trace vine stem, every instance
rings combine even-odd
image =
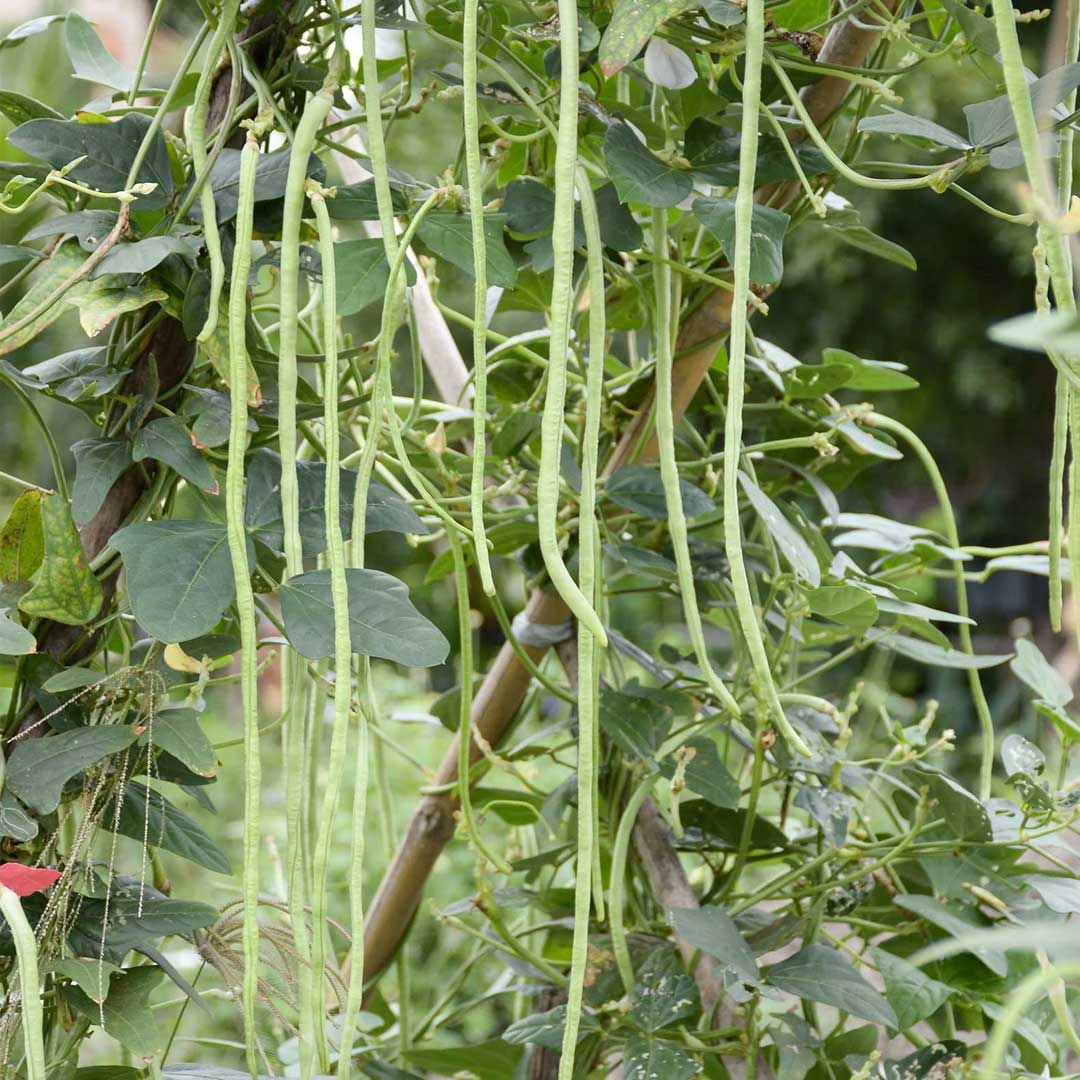
[[[874,412],[866,419],[869,424],[898,436],[912,448],[928,475],[944,519],[944,533],[949,546],[959,548],[960,544],[955,515],[941,471],[928,448],[916,434],[900,422]],[[982,742],[980,762],[979,798],[984,800],[990,797],[995,749],[995,741],[993,720],[977,668],[968,669],[968,678],[972,699],[980,725]],[[958,614],[967,619],[969,608],[962,560],[953,560]],[[974,656],[969,622],[958,623],[958,635],[962,650],[967,656]]]
[[[807,757],[811,752],[789,722],[778,697],[748,579],[743,550],[739,505],[739,466],[742,432],[749,295],[750,251],[752,222],[765,25],[763,0],[748,0],[746,19],[746,59],[743,83],[739,179],[735,200],[734,287],[729,344],[728,383],[724,437],[723,485],[724,537],[739,622],[762,697],[773,720],[791,746]]]
[[[230,393],[230,435],[225,487],[227,539],[233,568],[241,641],[241,686],[244,741],[245,793],[244,797],[243,936],[244,969],[243,1004],[247,1061],[252,1077],[257,1076],[255,1008],[258,985],[259,940],[258,925],[261,766],[259,736],[257,670],[257,626],[244,523],[244,462],[247,439],[247,403],[246,396],[248,355],[246,341],[247,285],[250,269],[255,185],[259,155],[258,138],[249,131],[241,154],[236,231],[229,302]]]
[[[574,193],[577,156],[578,78],[579,59],[576,0],[559,0],[558,9],[560,32],[560,93],[554,169],[555,204],[552,239],[554,260],[550,316],[551,329],[547,383],[541,426],[541,454],[537,484],[537,512],[540,550],[551,582],[576,618],[585,624],[603,648],[607,645],[607,634],[592,604],[584,596],[566,566],[559,545],[557,521],[559,503],[560,463],[566,392],[573,285],[574,233]]]
[[[27,919],[18,894],[5,886],[0,885],[0,908],[13,938],[17,959],[21,992],[22,1023],[25,1051],[27,1080],[45,1080],[46,1068],[43,1033],[43,1008],[41,999],[37,941],[34,932]]]

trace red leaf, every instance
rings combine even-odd
[[[48,868],[34,868],[19,863],[10,862],[0,865],[0,883],[20,896],[27,896],[49,888],[62,875],[59,871]]]

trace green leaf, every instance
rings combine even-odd
[[[765,525],[784,558],[797,576],[816,588],[820,585],[820,569],[816,556],[807,541],[790,523],[777,506],[750,478],[746,473],[739,471],[739,481],[752,506]]]
[[[95,279],[107,274],[145,274],[172,255],[178,255],[189,261],[193,260],[200,245],[190,238],[158,236],[142,240],[119,243],[111,249],[93,271],[90,277]]]
[[[28,241],[66,234],[74,235],[86,251],[93,251],[116,225],[118,217],[117,211],[85,209],[48,218],[24,234],[24,241]]]
[[[409,1063],[427,1072],[442,1074],[449,1076],[463,1072],[471,1073],[479,1080],[509,1080],[513,1077],[522,1053],[520,1046],[512,1046],[501,1039],[495,1039],[466,1046],[429,1046],[406,1049],[402,1055]]]
[[[739,133],[699,117],[686,128],[684,153],[694,172],[718,186],[732,187],[737,186],[739,175],[740,141]],[[755,172],[755,182],[762,185],[796,179],[797,175],[783,143],[776,136],[760,135]],[[792,147],[806,175],[813,176],[826,174],[832,171],[831,165],[816,147],[803,143],[795,143]]]
[[[152,742],[153,746],[170,754],[199,776],[212,777],[217,773],[217,757],[213,745],[200,726],[197,713],[191,708],[177,708],[164,711],[157,714],[143,736],[143,741]]]
[[[471,275],[474,265],[471,216],[447,211],[437,211],[426,215],[418,230],[418,237],[433,252]],[[486,214],[484,218],[485,256],[488,285],[511,289],[516,285],[517,269],[504,243],[505,216],[501,214]]]
[[[637,203],[659,208],[673,207],[685,200],[692,192],[692,179],[689,173],[675,169],[654,155],[626,122],[618,121],[609,127],[604,139],[603,152],[609,175],[614,183],[621,201],[625,203]]]
[[[354,184],[338,187],[333,198],[327,200],[327,207],[330,217],[335,220],[378,220],[379,214],[375,190],[375,182],[372,178]],[[392,205],[396,214],[404,211],[406,207],[405,199],[397,188],[391,188]]]
[[[875,964],[884,980],[886,997],[897,1018],[896,1026],[897,1030],[905,1030],[926,1019],[950,998],[953,992],[950,987],[926,975],[917,967],[905,960],[881,948],[872,947],[870,951]]]
[[[88,337],[94,337],[120,315],[128,312],[140,310],[148,304],[165,302],[169,297],[164,290],[144,280],[134,285],[127,284],[123,276],[110,274],[96,279],[79,283],[68,295],[68,305],[78,307],[80,324]]]
[[[756,983],[759,976],[758,967],[754,954],[730,916],[722,909],[712,904],[699,908],[672,908],[667,914],[675,933],[684,941],[715,959],[745,982]]]
[[[863,589],[852,585],[839,585],[835,586],[823,586],[807,593],[807,601],[811,612],[850,627],[858,632],[864,630],[875,624],[878,617],[878,607],[874,596]]]
[[[153,966],[141,966],[126,970],[111,979],[108,996],[101,1007],[76,987],[66,986],[61,990],[65,1001],[94,1024],[104,1018],[104,1030],[136,1057],[148,1060],[161,1050],[161,1036],[155,1020],[155,1015],[149,1006],[149,996],[162,977],[161,969]]]
[[[37,836],[39,829],[38,822],[28,815],[25,810],[12,793],[5,789],[0,795],[0,837],[10,838],[19,843],[27,842]]]
[[[75,78],[118,90],[131,90],[134,75],[116,60],[107,50],[90,23],[77,12],[71,11],[65,25],[65,37],[68,54],[73,66]]]
[[[102,671],[90,668],[72,667],[61,669],[42,683],[41,688],[51,694],[59,694],[101,683],[108,679],[108,675]]]
[[[519,178],[508,184],[503,199],[501,209],[508,229],[513,233],[525,236],[537,236],[550,233],[553,227],[555,200],[554,192],[542,182],[531,178]]]
[[[714,805],[722,807],[737,807],[741,794],[741,789],[737,780],[730,773],[720,758],[715,742],[710,738],[699,736],[687,740],[683,746],[694,754],[685,767],[684,776],[688,788]],[[675,774],[676,764],[673,755],[668,755],[661,764],[661,773],[670,779]]]
[[[986,654],[971,656],[959,650],[948,648],[912,637],[891,633],[878,638],[875,642],[879,647],[883,647],[915,661],[932,666],[970,670],[975,669],[983,669],[997,666],[1011,659],[1014,654]]]
[[[274,551],[282,552],[284,543],[284,526],[280,492],[281,476],[281,458],[275,451],[261,449],[252,457],[248,472],[245,502],[245,526],[253,537]],[[325,513],[326,466],[323,462],[297,462],[299,497],[299,528],[305,557],[317,555],[326,550]],[[389,488],[373,480],[370,484],[366,512],[366,533],[395,532],[423,535],[428,533],[428,528],[408,503]],[[354,499],[357,473],[343,468],[340,473],[340,526],[345,540],[351,536]]]
[[[655,769],[655,757],[670,733],[673,720],[671,710],[659,702],[648,698],[627,694],[608,688],[600,690],[599,707],[600,727],[625,753],[648,763]]]
[[[9,656],[20,656],[34,654],[37,649],[37,642],[34,636],[18,622],[10,617],[8,608],[2,608],[0,612],[0,655]]]
[[[975,930],[985,929],[989,924],[964,905],[953,903],[946,904],[929,896],[917,894],[898,894],[893,897],[893,902],[900,907],[924,919],[951,936],[961,937]],[[968,950],[996,975],[1004,977],[1008,974],[1009,966],[1005,952],[976,944]]]
[[[8,758],[4,785],[31,810],[39,814],[50,814],[59,805],[64,784],[98,761],[124,750],[135,741],[137,734],[133,725],[105,724],[99,726],[78,728],[40,738],[20,741]]]
[[[789,397],[796,400],[820,398],[843,386],[852,372],[850,365],[839,363],[830,364],[801,364],[784,372],[783,376],[785,391]]]
[[[955,133],[933,121],[884,106],[885,112],[866,117],[859,123],[859,131],[914,137],[928,141],[938,146],[963,151],[970,149],[972,145]]]
[[[1014,674],[1041,698],[1053,707],[1062,708],[1071,702],[1074,696],[1072,689],[1068,682],[1045,658],[1037,646],[1028,639],[1019,639],[1016,643],[1017,653],[1010,663],[1010,667]]]
[[[630,997],[629,1018],[643,1030],[652,1033],[695,1015],[701,1009],[696,985],[684,969],[676,953],[667,947],[654,949],[636,974]]]
[[[1074,877],[1033,874],[1025,879],[1027,885],[1031,887],[1050,910],[1060,914],[1080,914],[1080,880]]]
[[[1016,138],[1017,131],[1007,93],[994,98],[965,106],[964,110],[971,144],[982,147],[994,146]],[[1080,86],[1080,63],[1071,63],[1054,70],[1027,84],[1036,120],[1040,121],[1075,89]]]
[[[127,372],[108,367],[108,348],[104,346],[91,346],[68,352],[25,368],[22,373],[46,384],[54,395],[72,403],[101,397],[109,393],[119,385]]]
[[[367,569],[346,570],[349,599],[349,623],[352,648],[355,653],[387,659],[406,666],[428,667],[443,663],[449,651],[449,644],[444,635],[411,604],[405,583],[387,574]],[[329,570],[318,570],[291,578],[279,589],[286,636],[299,653],[310,659],[328,658],[334,653],[333,616]]]
[[[100,609],[103,597],[100,583],[88,567],[80,539],[71,515],[69,504],[62,496],[54,495],[44,499],[40,505],[45,544],[45,556],[34,577],[31,589],[20,597],[19,608],[26,614],[76,626],[84,625],[93,619]]]
[[[1007,777],[1011,778],[1018,775],[1025,775],[1037,781],[1046,769],[1046,758],[1041,749],[1017,733],[1006,734],[999,751]]]
[[[122,970],[117,966],[96,958],[74,958],[58,960],[52,964],[51,970],[70,980],[95,1004],[102,1004],[108,995],[110,980],[114,974],[118,974]]]
[[[892,361],[876,361],[863,358],[846,350],[835,348],[825,348],[822,353],[824,363],[842,363],[851,367],[851,374],[844,384],[847,388],[875,391],[900,391],[918,388],[919,384],[914,378],[906,374],[906,365]]]
[[[729,0],[703,0],[702,5],[708,18],[718,25],[723,26],[732,26],[741,24],[745,18],[745,13],[739,5]]]
[[[335,243],[336,295],[338,314],[344,316],[355,314],[384,297],[389,283],[390,268],[381,239],[360,239]]]
[[[958,23],[968,43],[987,56],[994,58],[998,57],[999,49],[996,31],[992,20],[967,7],[957,0],[940,0],[941,5]]]
[[[133,839],[174,853],[198,865],[222,874],[230,874],[232,870],[227,856],[198,824],[165,799],[161,794],[135,781],[129,781],[123,792],[123,798],[118,818],[113,807],[108,808],[101,822],[101,827]]]
[[[79,157],[84,159],[67,175],[100,191],[119,191],[124,189],[130,168],[151,124],[151,117],[130,111],[118,120],[107,123],[37,119],[29,121],[10,132],[7,137],[10,143],[30,156],[46,162],[54,168],[63,168]],[[140,196],[136,204],[137,210],[156,209],[164,205],[173,192],[174,187],[164,138],[159,130],[151,138],[149,149],[136,177],[136,182],[157,184],[152,194]]]
[[[41,510],[44,493],[35,489],[27,489],[17,498],[0,533],[0,583],[11,584],[29,581],[41,564],[45,550]]]
[[[84,257],[77,243],[64,243],[35,271],[29,288],[0,321],[0,327],[15,324],[39,308],[80,266]],[[78,292],[78,285],[67,294],[66,302],[53,303],[21,330],[0,341],[0,356],[16,350],[34,339],[63,314],[72,294]]]
[[[897,1018],[887,1000],[853,969],[851,960],[836,950],[817,943],[811,943],[792,956],[768,968],[766,973],[769,983],[802,999],[829,1005],[855,1016],[896,1028]]]
[[[602,36],[599,48],[599,58],[601,70],[605,78],[609,78],[632,61],[664,22],[700,5],[700,0],[616,0],[610,21]]]
[[[783,272],[783,241],[790,219],[788,214],[770,207],[754,205],[752,215],[750,246],[750,280],[752,284],[761,286],[773,284],[781,279]],[[721,198],[696,198],[692,207],[694,214],[716,238],[729,262],[734,261],[735,221],[735,204],[733,200]]]
[[[626,1039],[623,1061],[623,1075],[626,1080],[692,1080],[702,1071],[696,1058],[676,1043],[648,1036],[632,1035]]]
[[[193,901],[158,897],[153,895],[137,896],[113,895],[108,906],[108,922],[105,938],[105,958],[118,964],[130,950],[170,935],[188,935],[191,931],[211,925],[219,918],[217,907]],[[69,944],[76,955],[98,957],[102,951],[102,930],[105,923],[106,909],[104,899],[88,899],[83,901],[76,923],[69,934]]]
[[[110,541],[124,559],[129,600],[136,619],[150,635],[164,642],[181,642],[210,632],[232,602],[236,590],[225,526],[217,522],[190,520],[162,520],[134,524],[118,531]]]
[[[559,1005],[548,1011],[529,1015],[509,1025],[503,1032],[501,1037],[506,1042],[513,1044],[531,1044],[557,1051],[561,1051],[566,1019],[567,1005]],[[577,1039],[578,1043],[601,1030],[598,1022],[590,1013],[582,1011],[580,1018]]]
[[[604,496],[621,507],[644,516],[661,520],[668,518],[668,509],[660,472],[657,467],[641,465],[630,465],[619,468],[608,480],[604,488]],[[679,485],[685,516],[692,517],[713,512],[716,508],[715,503],[699,488],[687,481],[680,479]]]
[[[597,189],[594,193],[602,243],[616,251],[634,251],[641,247],[643,239],[643,232],[630,210],[620,200],[615,184],[607,183]]]
[[[33,248],[9,244],[0,244],[0,268],[10,271],[22,266],[31,261],[41,258],[41,253]]]
[[[830,847],[838,849],[843,846],[847,838],[849,823],[851,817],[853,800],[846,792],[805,784],[798,790],[793,803],[801,809],[805,810],[820,827],[825,841]]]
[[[71,451],[76,463],[76,475],[72,493],[72,516],[75,523],[81,525],[90,521],[100,509],[114,484],[133,463],[131,451],[127,442],[115,439],[91,438],[78,441],[71,446]]]
[[[211,171],[209,183],[215,200],[216,216],[219,225],[232,220],[237,213],[238,203],[241,150],[226,147],[221,152]],[[286,148],[269,154],[260,155],[256,168],[255,201],[259,203],[280,200],[285,193],[290,157],[290,151]],[[312,155],[309,159],[307,175],[317,177],[324,174],[321,164],[316,156]],[[201,210],[197,199],[189,213],[194,220],[201,221]]]
[[[0,41],[0,49],[17,46],[27,39],[43,32],[55,23],[62,22],[68,17],[66,13],[62,14],[42,16],[23,22],[7,33]]]
[[[1080,348],[1080,321],[1073,312],[1058,310],[1049,313],[1033,312],[1020,315],[999,322],[990,327],[987,334],[991,340],[1006,346],[1029,351],[1042,352],[1053,350],[1072,352]]]
[[[206,460],[193,444],[191,434],[177,417],[164,417],[153,421],[141,428],[135,436],[131,454],[132,458],[136,463],[150,457],[170,467],[191,484],[211,494],[218,494],[218,483]]]
[[[21,124],[33,119],[49,118],[54,119],[64,119],[63,115],[47,105],[34,99],[11,90],[0,90],[0,113],[15,125]]]
[[[882,1062],[879,1067],[883,1080],[938,1080],[942,1077],[955,1074],[966,1058],[968,1048],[960,1041],[951,1039],[932,1043],[919,1049],[899,1060]]]

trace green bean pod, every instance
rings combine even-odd
[[[243,723],[245,788],[244,805],[243,920],[243,947],[244,959],[243,1004],[248,1065],[253,1076],[257,1074],[255,1019],[259,956],[258,923],[261,765],[259,739],[257,669],[257,626],[247,549],[248,542],[244,524],[244,463],[247,440],[247,404],[246,397],[248,357],[246,339],[248,277],[250,273],[255,181],[259,155],[259,142],[250,131],[241,154],[235,243],[232,266],[228,316],[230,363],[230,434],[225,490],[227,539],[233,567],[241,642],[241,684]]]
[[[196,178],[204,176],[207,166],[206,127],[214,78],[214,65],[234,30],[239,8],[239,0],[225,0],[207,52],[206,64],[197,83],[193,105],[188,121],[188,144]],[[210,184],[204,180],[199,195],[207,253],[210,262],[211,278],[208,312],[205,322],[197,337],[197,341],[206,341],[214,332],[218,324],[220,300],[225,278],[225,270],[216,215],[216,205]]]
[[[23,910],[18,893],[0,884],[0,909],[11,933],[16,954],[21,992],[21,1007],[27,1080],[46,1080],[46,1065],[43,1034],[43,1008],[40,993],[40,981],[37,940]]]

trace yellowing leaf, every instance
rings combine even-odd
[[[16,501],[0,533],[0,582],[7,584],[29,581],[40,565],[44,555],[44,535],[42,526],[41,505],[45,494],[39,490],[31,489],[22,493]]]

